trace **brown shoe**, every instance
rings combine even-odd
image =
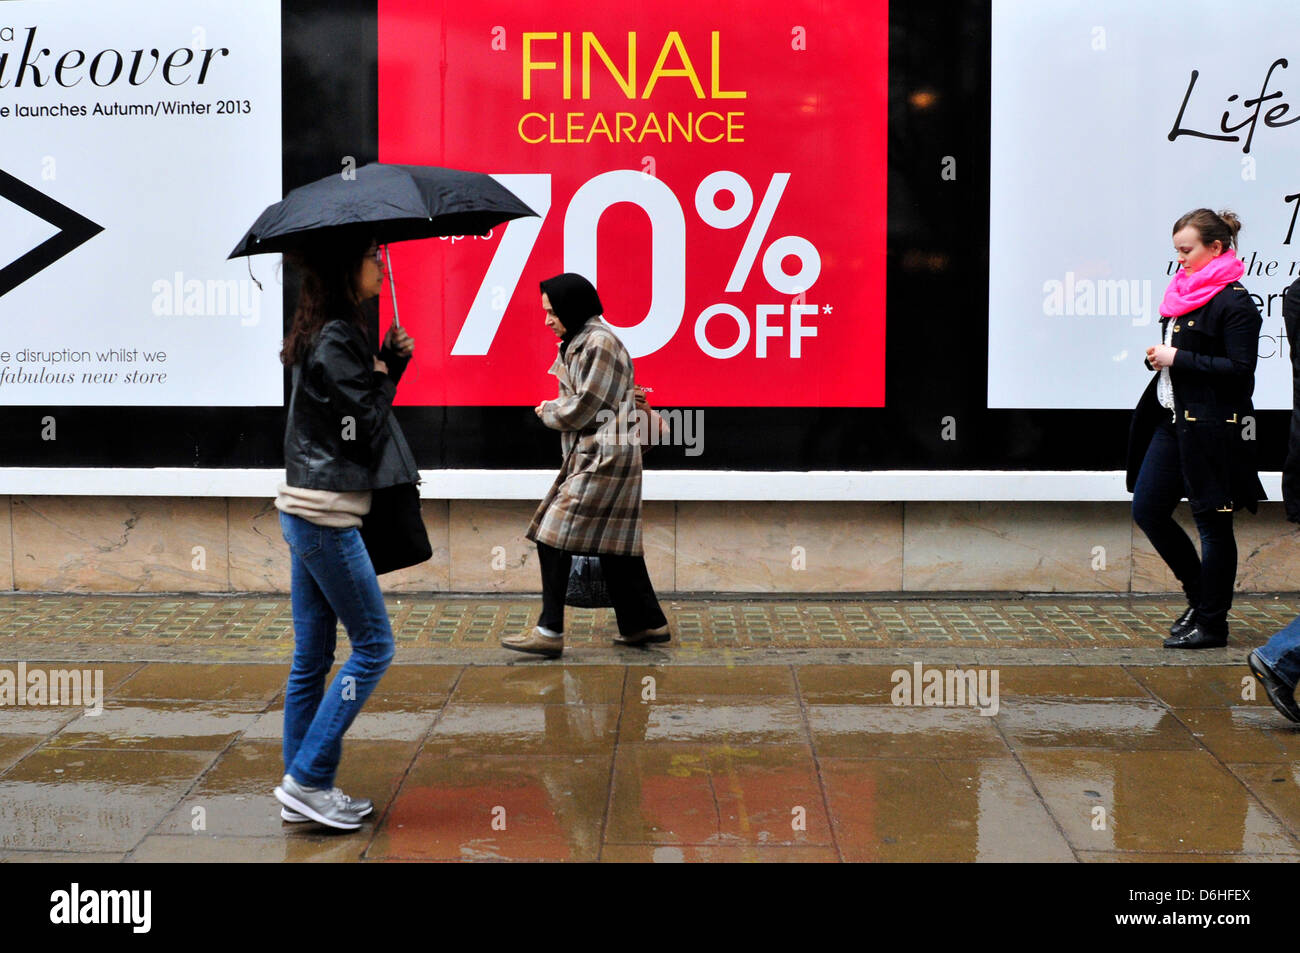
[[[615,636],[613,641],[617,644],[632,646],[637,646],[649,643],[661,643],[671,641],[670,628],[666,624],[657,628],[644,630],[635,634]]]
[[[548,635],[539,627],[535,627],[532,631],[502,638],[500,643],[503,648],[522,652],[542,655],[551,658],[559,657],[563,650],[563,635]]]

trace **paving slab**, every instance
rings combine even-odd
[[[130,850],[157,824],[211,763],[215,756],[213,752],[163,751],[77,750],[40,748],[0,775],[0,848],[117,852]]]
[[[832,846],[832,835],[811,751],[806,745],[624,744],[616,755],[607,842],[613,844],[649,843],[683,845],[755,845]]]
[[[1073,846],[1079,850],[1201,854],[1254,853],[1295,854],[1300,847],[1291,833],[1231,771],[1204,750],[1160,751],[1048,750],[1021,752],[1019,756],[1043,800]]]
[[[366,859],[595,861],[599,857],[610,773],[610,756],[554,757],[507,756],[447,758],[435,753],[419,756],[375,831]]]
[[[1023,769],[1013,760],[943,760],[925,759],[857,760],[824,758],[821,763],[838,844],[847,862],[905,861],[982,862],[1069,862],[1075,859],[1067,841],[1035,793]]]

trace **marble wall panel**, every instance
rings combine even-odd
[[[14,586],[14,570],[12,535],[12,498],[8,496],[0,497],[0,590],[12,590]]]
[[[449,504],[448,534],[450,553],[450,589],[457,592],[540,592],[540,579],[535,544],[524,537],[538,503],[531,501],[483,501],[451,500]]]
[[[676,583],[678,591],[818,592],[899,591],[902,587],[902,504],[857,502],[755,502],[678,502]]]
[[[1103,502],[908,502],[904,519],[904,588],[910,591],[955,591],[1002,590],[1048,592],[1097,591],[1126,592],[1130,579],[1131,541],[1129,508],[1123,504]]]
[[[159,591],[227,591],[231,588],[228,571],[227,504],[223,498],[200,498],[39,496],[14,496],[12,509],[14,576],[18,590],[142,592]]]

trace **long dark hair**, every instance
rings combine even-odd
[[[280,358],[283,365],[295,365],[303,359],[314,336],[327,321],[340,318],[354,322],[369,336],[368,323],[356,293],[355,280],[366,253],[373,243],[369,237],[354,236],[305,246],[301,251],[285,254],[286,261],[297,268],[301,280],[298,300],[289,331],[283,342]]]

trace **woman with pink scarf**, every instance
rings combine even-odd
[[[1190,649],[1226,646],[1237,559],[1232,513],[1243,506],[1253,512],[1265,495],[1255,467],[1255,426],[1252,401],[1261,319],[1258,308],[1239,280],[1245,270],[1235,251],[1241,223],[1233,213],[1199,209],[1182,216],[1173,226],[1173,241],[1180,268],[1167,289],[1161,307],[1162,342],[1147,349],[1147,365],[1155,372],[1134,414],[1128,454],[1128,489],[1134,494],[1133,517],[1184,588],[1189,608],[1173,624],[1164,647]],[[1201,556],[1172,515],[1180,499],[1188,498],[1201,540]]]

